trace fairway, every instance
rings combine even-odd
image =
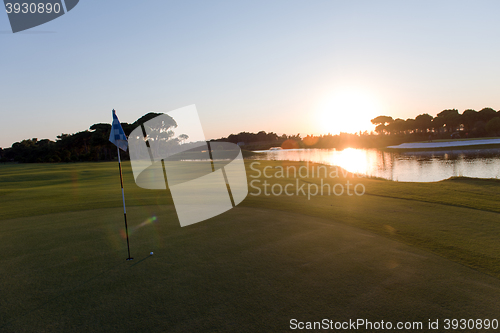
[[[252,191],[240,206],[214,218],[188,227],[180,228],[168,191],[147,191],[135,186],[128,164],[123,171],[131,232],[130,239],[133,260],[127,263],[119,182],[116,163],[84,163],[52,165],[0,165],[2,209],[0,224],[0,264],[2,275],[2,301],[0,305],[0,332],[87,332],[91,331],[150,332],[266,332],[289,331],[291,321],[351,320],[428,322],[448,318],[496,318],[500,310],[498,198],[498,181],[457,179],[433,184],[410,184],[371,179],[361,179],[367,190],[363,196],[315,196],[309,200],[303,196],[254,196]],[[300,166],[300,162],[264,162],[260,167],[294,164]],[[257,179],[246,161],[249,180]],[[311,184],[319,181],[315,177],[301,181]],[[291,179],[276,180],[284,184]]]

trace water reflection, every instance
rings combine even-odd
[[[338,154],[329,154],[329,159],[328,164],[333,165],[337,165],[353,173],[364,174],[368,173],[368,167],[370,163],[368,162],[367,155],[362,151],[358,149],[347,148],[346,150],[335,152]]]
[[[349,148],[341,151],[333,149],[297,149],[270,151],[260,151],[264,153],[254,158],[266,160],[279,160],[308,161],[339,166],[351,172],[362,174],[373,177],[379,177],[396,181],[421,182],[432,182],[459,176],[479,178],[500,178],[500,149],[482,149],[443,151],[412,152],[400,153],[388,152],[375,149],[357,149]]]

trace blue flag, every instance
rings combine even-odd
[[[128,142],[120,122],[119,121],[117,117],[114,108],[113,111],[113,119],[112,126],[109,139],[112,143],[124,151],[126,151],[128,146]]]

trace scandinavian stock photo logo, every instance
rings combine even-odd
[[[79,0],[39,0],[35,1],[31,0],[22,0],[18,1],[14,0],[4,0],[5,9],[8,16],[13,33],[15,33],[29,29],[44,24],[57,18],[72,10],[79,2]]]
[[[306,162],[302,165],[279,165],[262,167],[260,161],[255,161],[250,164],[250,169],[252,172],[248,175],[252,180],[248,183],[251,189],[250,196],[257,196],[261,195],[268,196],[305,196],[309,201],[312,197],[319,196],[361,196],[365,194],[366,188],[358,179],[366,177],[362,174],[350,172],[337,166],[320,165]]]
[[[248,187],[246,173],[242,155],[240,148],[236,144],[225,142],[207,142],[201,124],[195,105],[191,105],[158,116],[146,122],[132,131],[128,140],[131,163],[135,182],[139,187],[147,189],[166,189],[168,184],[181,226],[185,226],[205,220],[220,214],[238,205],[248,195]]]

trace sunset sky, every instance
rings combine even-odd
[[[261,130],[303,135],[372,129],[369,122],[371,118],[383,114],[406,119],[425,112],[434,116],[443,109],[456,108],[461,112],[468,108],[479,110],[485,107],[500,109],[500,1],[342,1],[157,1],[83,0],[69,13],[51,22],[24,32],[12,34],[6,13],[0,14],[0,115],[0,147],[10,147],[14,142],[29,138],[48,138],[54,140],[58,134],[82,131],[95,123],[110,123],[113,107],[122,122],[132,122],[149,111],[165,112],[196,103],[207,139],[216,138],[243,131],[256,132]]]

